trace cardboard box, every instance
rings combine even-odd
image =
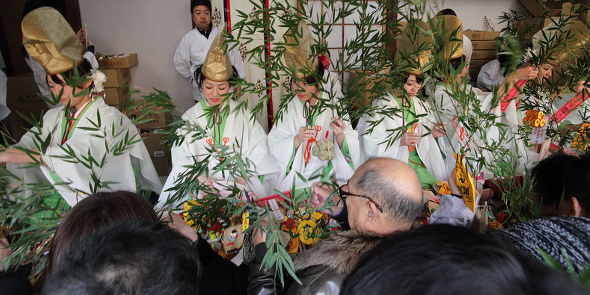
[[[103,87],[107,88],[110,87],[118,87],[120,86],[129,84],[131,80],[130,73],[130,69],[98,69],[100,70],[104,73],[107,79],[106,82],[103,83]]]
[[[145,130],[166,129],[169,124],[171,123],[173,118],[171,113],[166,112],[161,111],[163,110],[156,107],[152,107],[146,108],[143,104],[134,109],[128,110],[124,113],[132,120],[136,120],[142,123],[136,123],[137,128],[141,130]]]
[[[497,51],[495,50],[474,50],[472,54],[472,59],[483,60],[483,59],[492,60],[496,58],[496,55]]]
[[[170,147],[163,143],[163,134],[155,133],[141,133],[141,137],[150,155],[151,160],[154,165],[159,176],[169,176],[172,167]]]
[[[114,87],[110,88],[105,88],[103,93],[103,97],[106,104],[113,106],[118,106],[121,104],[126,104],[128,100],[130,90],[129,87]]]
[[[481,60],[477,59],[477,60],[472,59],[470,62],[470,69],[479,69],[481,68],[490,61],[489,59],[485,59]]]
[[[535,16],[539,16],[543,14],[543,10],[538,0],[520,0],[521,4],[526,8]]]
[[[138,58],[136,53],[131,53],[133,54],[126,54],[123,56],[108,56],[111,58],[98,60],[99,66],[101,68],[129,68],[138,64]]]
[[[28,115],[32,113],[38,116],[44,111],[48,111],[48,107],[46,103],[40,96],[38,87],[32,74],[27,74],[10,77],[7,80],[7,105],[12,112],[13,116],[18,116],[16,113],[17,111]]]
[[[496,42],[495,41],[481,40],[476,40],[471,42],[474,50],[496,50],[497,48]]]
[[[500,36],[500,32],[498,31],[465,31],[463,32],[471,41],[478,40],[483,40],[492,41],[496,38]]]
[[[475,69],[470,68],[469,71],[469,76],[472,81],[477,80],[477,77],[480,71],[480,69],[479,68]]]

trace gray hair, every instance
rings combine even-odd
[[[407,190],[403,191],[396,188],[396,181],[387,180],[382,178],[378,167],[372,167],[365,170],[356,180],[355,185],[358,191],[366,196],[370,197],[382,207],[384,213],[388,215],[393,220],[413,222],[421,214],[423,206],[423,202],[416,201],[415,198],[408,194]]]

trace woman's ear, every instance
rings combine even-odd
[[[586,217],[586,214],[584,209],[579,202],[576,197],[572,197],[573,209],[574,216],[579,217]]]

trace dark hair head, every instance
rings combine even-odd
[[[548,214],[552,211],[558,211],[560,200],[568,183],[568,179],[576,176],[576,173],[573,173],[574,168],[580,166],[580,159],[574,156],[563,154],[555,154],[539,162],[531,171],[531,177],[533,177],[535,182],[534,191],[543,199],[540,200],[546,214]]]
[[[563,195],[565,201],[569,201],[574,197],[578,200],[586,215],[585,217],[589,217],[590,211],[590,155],[583,155],[574,166],[573,162],[569,167],[571,170],[563,172],[569,172],[565,179],[568,180]]]
[[[52,241],[49,258],[49,270],[59,266],[63,255],[69,250],[72,241],[98,229],[117,222],[128,220],[158,222],[158,217],[146,199],[136,193],[124,191],[118,191],[116,192],[100,192],[91,195],[77,203],[65,216],[58,228]]]
[[[355,185],[356,189],[363,192],[366,196],[370,197],[382,207],[384,213],[391,217],[392,220],[404,222],[413,222],[418,218],[422,211],[423,203],[414,197],[407,194],[407,190],[402,190],[398,189],[398,182],[382,177],[381,166],[368,166],[356,180]],[[422,193],[421,187],[417,188]]]
[[[78,75],[81,77],[85,75],[90,73],[92,69],[92,67],[89,61],[85,58],[83,58],[83,60],[81,64],[77,66]],[[57,74],[50,75],[50,77],[54,83],[61,85],[65,85],[65,81],[59,78]],[[73,69],[62,73],[60,73],[62,77],[66,79],[70,79],[74,78],[74,71]],[[83,84],[79,84],[75,87],[82,88],[83,88]],[[93,82],[88,88],[92,89],[94,86]]]
[[[70,250],[64,256],[63,261],[57,269],[50,274],[48,279],[44,286],[43,294],[70,294],[74,295],[111,294],[197,294],[200,280],[201,266],[198,255],[188,239],[164,223],[156,222],[147,222],[128,221],[110,225],[102,228],[73,242]]]
[[[456,12],[453,9],[447,8],[442,10],[436,15],[439,16],[444,15],[448,15],[457,16]]]
[[[202,5],[207,7],[209,10],[210,12],[212,9],[211,4],[209,0],[194,0],[192,1],[191,2],[191,11],[190,9],[191,14],[192,14],[195,7],[198,6]]]
[[[463,56],[455,58],[449,60],[449,64],[451,65],[453,70],[456,70],[460,68],[461,64],[465,62],[466,58],[465,55],[461,55]]]
[[[345,280],[340,294],[451,294],[455,295],[470,294],[588,294],[587,289],[573,282],[566,274],[558,272],[535,261],[530,260],[507,248],[491,238],[482,234],[465,228],[446,225],[427,225],[418,229],[400,233],[384,240],[376,247],[364,255],[354,269]]]
[[[325,69],[322,63],[320,62],[318,62],[316,75],[309,75],[304,78],[305,83],[309,85],[316,85],[319,83],[318,82],[322,80],[325,73]]]
[[[202,73],[202,66],[200,66],[195,69],[194,76],[197,82],[198,87],[202,90],[202,85],[204,81],[206,78]],[[232,65],[233,72],[232,76],[228,82],[233,86],[237,83],[237,79],[239,78],[239,74],[236,68]]]
[[[403,72],[402,82],[405,84],[406,83],[410,75],[414,75],[416,77],[416,81],[419,83],[423,83],[424,81],[424,75],[418,75],[407,72]]]

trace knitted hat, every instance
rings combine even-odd
[[[544,262],[539,249],[553,257],[564,269],[568,268],[566,256],[564,256],[561,249],[563,248],[568,258],[571,260],[574,271],[579,275],[586,266],[590,264],[590,219],[581,217],[565,216],[558,217],[549,217],[540,218],[516,224],[504,230],[500,230],[492,232],[493,236],[505,244],[514,247],[527,256],[535,259]]]

